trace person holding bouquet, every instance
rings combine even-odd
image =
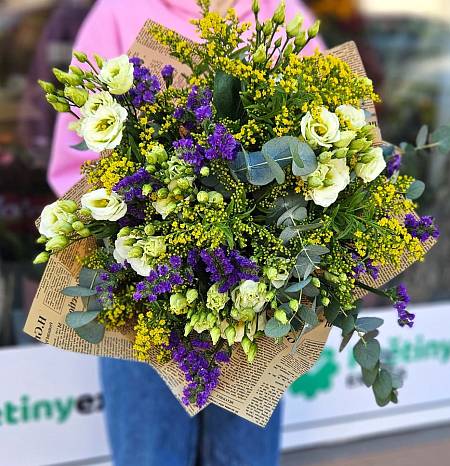
[[[100,364],[108,427],[114,463],[118,466],[274,466],[278,464],[279,450],[280,408],[276,410],[267,426],[263,429],[215,406],[209,406],[194,418],[190,418],[154,371],[147,365],[114,359],[101,359]],[[194,28],[188,20],[199,16],[199,10],[194,0],[135,0],[127,2],[116,0],[99,0],[83,24],[74,48],[90,54],[94,52],[108,59],[126,52],[146,20],[150,19],[174,30],[195,41]],[[71,147],[77,145],[81,139],[67,128],[72,121],[70,114],[60,114],[56,126],[52,155],[48,173],[49,182],[56,194],[63,195],[80,177],[80,167],[84,161],[97,158],[98,154],[88,151],[78,151]],[[249,21],[253,18],[251,0],[226,1],[212,2],[211,9],[223,12],[229,7],[235,8],[241,21]],[[289,0],[286,6],[286,20],[290,21],[299,11],[304,17],[304,23],[307,28],[314,20],[302,3]],[[275,0],[261,0],[260,5],[260,16],[263,20],[271,16],[277,5]],[[304,52],[311,55],[316,48],[324,48],[320,38],[316,38],[309,43]]]

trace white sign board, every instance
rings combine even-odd
[[[67,463],[88,465],[93,464],[104,466],[109,465],[109,450],[103,416],[103,401],[98,376],[96,359],[43,346],[33,345],[24,348],[0,350],[0,365],[3,375],[0,385],[0,464],[6,466],[61,466]]]
[[[401,328],[397,325],[395,310],[368,311],[367,314],[383,318],[385,322],[381,328],[378,339],[398,371],[405,375],[405,385],[399,390],[399,404],[379,408],[375,403],[372,391],[363,385],[360,375],[360,368],[354,361],[351,350],[352,341],[342,353],[337,352],[341,339],[339,329],[334,329],[328,341],[327,346],[315,367],[306,375],[293,384],[285,397],[283,433],[283,448],[296,448],[351,439],[443,422],[450,421],[450,310],[450,303],[410,306],[409,310],[417,315],[413,329]]]

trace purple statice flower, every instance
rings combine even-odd
[[[171,83],[173,79],[173,76],[175,69],[173,66],[168,64],[163,67],[161,71],[161,75],[165,82],[169,82]]]
[[[209,145],[205,152],[206,159],[211,160],[213,159],[234,160],[237,154],[239,145],[235,139],[222,124],[216,124],[213,134],[209,136],[207,140]]]
[[[222,362],[226,363],[230,361],[230,356],[228,352],[222,351],[220,351],[216,353],[215,358],[217,362]]]
[[[129,93],[133,105],[138,108],[147,103],[154,103],[156,94],[160,91],[161,87],[159,80],[156,76],[152,74],[148,68],[143,65],[143,61],[136,57],[134,57],[129,60],[134,66],[134,84]]]
[[[170,257],[169,262],[172,267],[176,269],[180,268],[182,264],[182,260],[180,256],[175,255]]]
[[[398,315],[398,323],[401,327],[406,326],[412,328],[415,315],[407,311],[407,306],[410,300],[406,286],[403,284],[399,284],[395,289],[390,292],[391,296],[394,301],[394,307],[397,311]]]
[[[126,268],[124,264],[118,263],[115,262],[115,263],[110,264],[108,268],[109,272],[115,274],[125,269]]]
[[[151,302],[156,300],[159,295],[172,292],[175,287],[183,284],[187,281],[180,271],[183,262],[179,256],[172,256],[169,260],[169,264],[159,264],[156,268],[151,270],[148,276],[143,280],[136,284],[135,291],[132,298],[136,301],[140,301],[146,299]]]
[[[151,180],[151,174],[144,169],[145,168],[141,168],[131,175],[125,177],[121,180],[113,187],[113,191],[121,195],[124,199],[126,203],[130,203],[136,200],[144,200],[145,198],[142,192],[143,185],[148,184]]]
[[[438,227],[434,223],[434,218],[430,216],[425,216],[417,217],[413,214],[407,214],[404,220],[404,224],[406,228],[413,238],[418,238],[422,243],[425,242],[430,238],[438,239],[440,233]]]
[[[386,171],[388,178],[392,177],[395,172],[399,171],[401,164],[401,155],[398,153],[394,153],[389,159],[387,163]]]
[[[177,107],[174,112],[173,115],[175,119],[180,120],[184,117],[185,113],[185,109],[181,107]]]
[[[211,105],[205,105],[198,108],[194,111],[195,117],[198,122],[202,122],[203,120],[210,119],[212,116],[212,109]]]
[[[202,249],[197,253],[204,269],[210,276],[211,281],[215,283],[219,283],[218,291],[222,293],[226,292],[243,280],[248,280],[259,281],[258,273],[258,266],[251,260],[243,256],[237,250],[228,250],[224,247],[219,247],[212,251]],[[193,253],[188,254],[188,263],[196,264],[194,267],[199,265],[199,261],[192,261]]]
[[[379,275],[379,267],[373,264],[373,260],[369,258],[364,260],[356,253],[353,251],[351,255],[353,260],[357,262],[353,269],[353,278],[358,279],[362,276],[360,275],[369,274],[373,280],[377,280]]]
[[[183,390],[182,402],[187,406],[194,402],[200,408],[206,404],[213,390],[217,387],[221,371],[217,363],[220,362],[227,362],[225,358],[217,358],[218,354],[210,361],[208,359],[207,351],[211,349],[211,344],[197,339],[192,342],[192,349],[188,348],[188,344],[184,343],[175,332],[172,332],[169,338],[168,348],[172,354],[172,358],[176,363],[179,368],[184,374],[187,384]]]
[[[198,170],[204,165],[204,151],[203,147],[196,143],[191,137],[187,137],[174,142],[173,145],[176,151],[183,160],[192,165]]]

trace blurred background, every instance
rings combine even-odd
[[[54,199],[46,180],[55,113],[44,101],[37,79],[52,80],[51,68],[68,66],[74,37],[95,0],[0,0],[0,365],[4,373],[0,390],[0,440],[1,452],[0,466],[29,466],[110,464],[102,417],[101,396],[94,359],[75,355],[68,356],[33,343],[21,331],[42,270],[30,264],[36,253],[34,221],[43,207]],[[338,336],[333,334],[321,360],[309,377],[295,383],[286,397],[283,439],[283,466],[420,465],[448,464],[450,449],[450,335],[448,322],[450,311],[450,182],[450,157],[438,154],[431,158],[417,158],[412,169],[427,185],[426,195],[422,200],[422,210],[436,217],[441,230],[440,241],[427,257],[425,264],[414,265],[401,279],[408,284],[418,312],[416,328],[410,331],[397,327],[394,315],[381,307],[375,311],[385,319],[383,343],[407,380],[398,406],[379,409],[362,385],[349,352],[337,354]],[[322,20],[322,37],[330,48],[349,39],[357,43],[368,73],[383,101],[377,109],[384,139],[397,144],[403,141],[413,142],[420,127],[426,123],[431,129],[450,124],[450,0],[305,0],[305,4]],[[73,415],[61,421],[51,407],[57,399],[73,400]],[[366,306],[375,307],[385,304],[372,301]],[[35,406],[44,403],[42,414]],[[24,414],[31,405],[32,417]]]

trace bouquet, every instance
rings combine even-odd
[[[393,301],[399,326],[411,327],[415,316],[406,309],[410,298],[402,285],[382,291],[378,288],[414,262],[422,259],[439,234],[432,218],[415,214],[415,201],[424,191],[424,184],[401,172],[401,150],[381,142],[372,101],[379,101],[351,42],[330,52],[301,57],[302,48],[319,32],[319,22],[304,31],[300,14],[286,25],[284,0],[270,19],[260,23],[258,0],[252,2],[256,28],[240,23],[232,9],[223,17],[210,11],[207,0],[199,0],[202,16],[193,22],[201,40],[196,44],[154,23],[148,22],[129,54],[110,59],[73,52],[80,65],[53,71],[62,88],[40,81],[48,102],[58,111],[75,115],[71,128],[83,139],[76,149],[91,149],[102,156],[83,165],[84,179],[63,198],[44,208],[38,224],[43,251],[34,262],[49,262],[25,330],[42,341],[73,350],[151,362],[192,415],[211,401],[259,424],[265,424],[287,386],[316,362],[332,325],[341,329],[345,344],[355,335],[354,357],[361,366],[364,383],[372,388],[379,406],[396,401],[401,382],[380,359],[380,345],[377,338],[382,319],[358,316],[358,300],[368,292],[378,293]]]

